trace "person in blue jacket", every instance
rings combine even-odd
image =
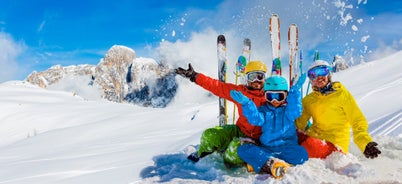
[[[238,153],[239,157],[252,166],[256,173],[266,173],[271,174],[276,178],[282,177],[290,165],[296,165],[304,163],[308,158],[308,154],[304,147],[299,145],[294,121],[300,116],[302,112],[301,93],[300,89],[306,79],[305,74],[300,77],[297,83],[288,90],[288,84],[286,78],[279,76],[272,76],[266,79],[264,86],[264,92],[267,103],[261,106],[257,109],[256,105],[248,98],[238,91],[232,90],[231,95],[233,99],[242,104],[243,114],[251,124],[262,127],[262,134],[260,138],[261,145],[251,144],[243,144],[238,149]]]

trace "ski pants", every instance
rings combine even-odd
[[[332,153],[337,151],[342,152],[342,150],[337,148],[335,145],[330,142],[309,136],[303,133],[298,132],[298,136],[299,144],[305,148],[308,154],[309,158],[319,158],[324,159]]]
[[[218,126],[213,128],[209,128],[204,131],[201,137],[200,145],[198,151],[198,156],[201,156],[202,153],[211,153],[217,151],[223,154],[223,158],[225,162],[231,164],[236,165],[244,163],[237,154],[237,148],[241,145],[239,137],[246,137],[236,125],[226,125],[224,126]]]
[[[277,158],[282,160],[290,164],[295,165],[301,164],[308,160],[308,155],[304,147],[297,145],[298,144],[292,145],[287,145],[275,147],[271,147],[259,146],[252,144],[243,144],[238,149],[238,153],[239,157],[252,166],[255,172],[259,173],[264,164],[271,158]]]

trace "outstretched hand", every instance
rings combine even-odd
[[[190,79],[190,81],[195,82],[195,79],[198,74],[199,73],[195,72],[191,64],[189,62],[188,67],[188,69],[187,70],[180,67],[175,69],[175,73],[178,74],[183,77]]]
[[[233,99],[234,100],[239,103],[243,105],[249,102],[250,100],[249,98],[244,95],[239,91],[233,90],[231,90],[230,93],[230,95]]]

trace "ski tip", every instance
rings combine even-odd
[[[279,15],[275,13],[271,14],[271,17],[279,17]]]
[[[316,50],[314,56],[314,60],[313,61],[319,60],[319,52],[320,51]]]
[[[219,35],[217,38],[218,42],[221,41],[226,41],[225,36],[223,35]]]
[[[249,38],[245,38],[243,42],[245,45],[251,45],[251,40]]]

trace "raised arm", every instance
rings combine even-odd
[[[264,118],[263,114],[259,112],[254,102],[240,92],[235,90],[231,90],[230,93],[231,96],[233,100],[241,104],[242,106],[243,111],[242,112],[243,116],[245,116],[250,124],[252,124],[256,126],[262,126],[264,123]]]
[[[295,121],[302,113],[302,112],[301,91],[302,90],[300,90],[306,79],[306,74],[303,74],[299,79],[296,84],[291,87],[289,91],[287,99],[288,105],[288,110],[286,111],[286,115],[291,121]]]

